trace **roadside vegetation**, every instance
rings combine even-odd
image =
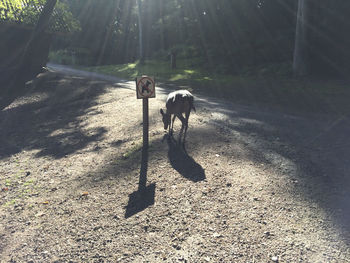
[[[324,79],[308,77],[309,78],[293,78],[291,71],[291,65],[283,63],[279,64],[271,64],[255,68],[247,68],[235,75],[224,73],[224,69],[215,70],[201,66],[205,64],[200,58],[190,59],[183,58],[177,60],[177,69],[171,69],[170,62],[165,59],[158,59],[146,60],[144,64],[138,61],[131,63],[113,65],[93,66],[87,67],[77,66],[77,68],[89,71],[118,77],[129,80],[134,80],[137,76],[144,75],[154,76],[158,84],[164,84],[172,86],[175,88],[186,88],[194,92],[222,98],[239,103],[246,103],[269,107],[277,107],[289,111],[297,112],[324,113],[342,115],[350,113],[350,107],[346,99],[350,94],[349,84],[346,80],[341,81],[330,78]]]
[[[304,1],[285,0],[282,4],[271,1],[221,1],[213,3],[202,1],[162,1],[162,5],[155,1],[113,1],[107,0],[100,2],[78,0],[80,1],[67,1],[67,8],[79,22],[79,30],[74,34],[55,37],[51,49],[50,60],[56,63],[70,65],[92,71],[132,80],[139,75],[153,75],[159,84],[168,84],[213,96],[222,97],[238,103],[282,108],[286,110],[344,115],[350,111],[346,98],[350,93],[346,79],[350,70],[348,46],[349,39],[344,32],[348,32],[348,26],[340,21],[346,20],[349,3],[345,1],[335,4],[330,1],[321,4],[309,2],[307,8],[311,12],[303,12]],[[304,28],[307,23],[309,28]]]

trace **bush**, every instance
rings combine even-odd
[[[81,48],[76,48],[72,49],[67,49],[52,51],[50,51],[49,56],[49,61],[52,62],[65,65],[82,65],[87,66],[92,65],[92,56],[89,50]]]
[[[282,63],[270,63],[262,66],[256,67],[245,67],[240,73],[241,75],[246,76],[252,76],[273,77],[290,77],[293,75],[292,68],[292,64],[289,62],[284,62]]]

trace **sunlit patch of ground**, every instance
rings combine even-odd
[[[5,147],[1,154],[0,177],[0,216],[1,258],[5,261],[29,262],[34,261],[101,261],[110,262],[161,261],[216,262],[221,260],[233,262],[267,262],[273,260],[284,262],[345,262],[350,256],[348,227],[342,218],[347,212],[345,207],[334,205],[333,201],[345,200],[350,185],[346,178],[348,164],[342,156],[347,156],[346,135],[349,124],[347,119],[336,123],[338,129],[328,129],[333,122],[301,116],[288,115],[253,107],[234,105],[225,101],[195,96],[196,113],[191,113],[186,148],[187,153],[165,138],[158,109],[164,106],[167,91],[157,89],[157,99],[150,99],[150,143],[147,172],[147,185],[155,184],[154,204],[143,209],[129,217],[125,216],[131,194],[138,190],[141,155],[142,113],[142,100],[137,100],[134,89],[122,88],[117,84],[66,77],[61,81],[62,76],[50,83],[48,96],[37,102],[31,100],[29,95],[23,101],[29,102],[15,104],[1,112],[0,139]],[[175,140],[180,127],[180,121],[175,122]]]

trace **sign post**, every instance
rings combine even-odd
[[[144,98],[143,101],[143,146],[149,147],[148,146],[148,140],[149,122],[149,113],[148,98]]]
[[[141,170],[139,182],[139,190],[145,189],[146,185],[146,180],[148,157],[149,133],[149,115],[148,98],[155,98],[155,82],[153,77],[145,76],[136,78],[136,88],[137,98],[143,100],[143,140],[142,157]]]
[[[147,186],[148,151],[148,147],[149,139],[148,135],[149,127],[148,102],[148,98],[155,98],[155,85],[154,78],[146,76],[136,78],[136,91],[138,99],[143,99],[143,145],[142,152],[140,173],[138,190],[134,192],[129,195],[129,200],[125,213],[125,219],[145,209],[149,206],[154,204],[155,189],[155,185],[154,183]]]
[[[149,133],[149,121],[148,98],[143,98],[143,138],[142,157],[141,170],[140,174],[139,183],[139,190],[141,191],[145,189],[147,181],[147,177],[148,157],[148,153],[149,137],[148,139]]]

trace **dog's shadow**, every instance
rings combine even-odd
[[[190,156],[187,153],[184,146],[178,143],[174,140],[172,136],[165,135],[163,139],[167,138],[168,150],[168,158],[172,167],[184,177],[194,182],[202,181],[206,178],[204,169]]]

